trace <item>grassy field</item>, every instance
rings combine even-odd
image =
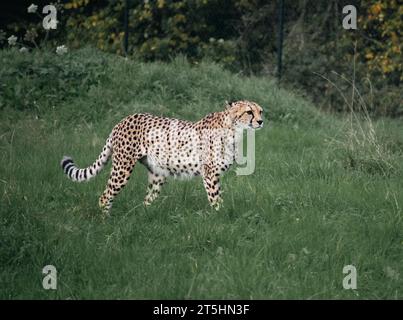
[[[230,298],[259,299],[287,298],[318,299],[328,298],[356,299],[403,298],[403,225],[402,218],[403,196],[403,133],[401,120],[379,119],[372,124],[366,121],[320,113],[307,101],[296,94],[278,88],[273,80],[265,78],[246,78],[228,73],[212,63],[192,65],[180,57],[168,64],[144,64],[86,49],[59,56],[48,53],[20,53],[13,51],[0,51],[0,115],[0,298],[77,299],[113,298],[136,299],[150,298],[171,299]],[[141,204],[146,191],[146,171],[141,165],[137,166],[128,185],[116,200],[110,218],[103,220],[98,209],[98,198],[106,183],[109,167],[89,183],[78,184],[68,180],[58,165],[64,153],[73,156],[79,166],[87,166],[97,157],[112,127],[124,116],[140,111],[195,120],[210,112],[222,109],[225,100],[241,98],[254,100],[265,108],[266,127],[256,133],[256,169],[254,175],[237,177],[233,169],[223,178],[224,206],[218,213],[210,208],[200,179],[185,181],[170,180],[152,206],[146,208]],[[55,291],[42,289],[42,268],[50,263],[58,269],[58,287]],[[358,290],[343,290],[343,266],[351,264],[358,269]]]

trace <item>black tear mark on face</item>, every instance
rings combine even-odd
[[[241,118],[245,113],[248,115],[252,116],[250,122],[252,122],[255,116],[254,115],[253,111],[251,110],[246,110],[248,111],[244,111],[242,115],[241,114]]]

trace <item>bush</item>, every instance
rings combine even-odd
[[[203,0],[189,1],[173,1],[159,0],[153,1],[130,2],[129,19],[130,36],[129,41],[129,54],[134,54],[146,60],[168,60],[176,54],[184,54],[191,58],[201,58],[210,48],[218,52],[216,43],[212,43],[211,39],[227,39],[236,36],[236,30],[231,27],[231,19],[239,19],[240,13],[236,7],[236,2],[232,1]],[[72,31],[67,33],[67,40],[72,47],[79,47],[83,40],[102,50],[123,54],[123,32],[124,10],[123,1],[105,1],[95,2],[87,0],[70,0],[64,5],[67,11],[66,20],[67,27],[72,27]],[[235,53],[227,50],[225,55],[221,55],[216,58],[233,62]],[[218,47],[223,47],[220,40]]]
[[[98,85],[106,76],[106,71],[104,67],[105,61],[104,56],[96,54],[91,54],[89,59],[82,59],[82,57],[87,55],[89,51],[85,50],[60,56],[52,52],[35,50],[28,53],[22,53],[15,49],[2,50],[0,57],[2,67],[0,70],[0,77],[2,80],[0,87],[0,110],[6,107],[18,110],[27,110],[36,111],[40,113],[58,105],[60,102],[73,99],[89,89],[93,86]]]
[[[403,106],[401,102],[401,91],[399,87],[403,78],[401,58],[402,43],[396,41],[402,27],[401,10],[396,1],[391,0],[379,1],[352,1],[357,8],[358,14],[358,30],[343,30],[341,22],[343,18],[342,9],[344,2],[339,3],[333,2],[323,3],[323,14],[319,13],[307,15],[302,7],[299,19],[294,18],[287,25],[287,33],[285,42],[284,83],[304,90],[320,108],[338,112],[350,111],[342,95],[348,95],[351,85],[340,78],[354,80],[362,97],[366,102],[368,111],[375,116],[390,116],[395,117],[403,115]],[[272,61],[266,61],[266,69],[273,69]],[[308,8],[310,1],[306,1],[304,6]],[[357,103],[355,112],[361,110]],[[334,18],[330,18],[333,12],[337,12]],[[323,20],[327,15],[328,19]]]

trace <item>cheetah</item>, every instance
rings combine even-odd
[[[107,185],[99,200],[99,206],[105,215],[109,215],[114,199],[127,183],[136,163],[140,162],[148,169],[148,184],[147,193],[144,200],[144,205],[150,205],[157,197],[168,176],[181,177],[201,176],[211,206],[218,210],[222,202],[220,183],[220,175],[228,170],[235,160],[236,130],[253,129],[263,128],[263,109],[256,102],[244,101],[227,102],[225,110],[209,114],[197,122],[155,116],[147,113],[138,113],[126,117],[114,127],[106,142],[101,153],[95,162],[87,168],[81,169],[76,166],[71,157],[62,157],[61,166],[65,174],[72,180],[78,182],[87,181],[96,176],[105,166],[112,157],[112,168]]]

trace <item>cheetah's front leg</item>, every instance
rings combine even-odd
[[[143,203],[147,206],[151,204],[158,196],[160,192],[161,188],[161,186],[165,183],[166,179],[166,177],[150,172],[148,174],[148,181],[149,183],[146,196]]]
[[[220,176],[219,172],[214,170],[206,170],[203,176],[203,183],[208,196],[208,201],[209,199],[210,204],[214,209],[218,211],[220,208],[220,206],[223,201],[221,197],[221,191],[219,178]]]

